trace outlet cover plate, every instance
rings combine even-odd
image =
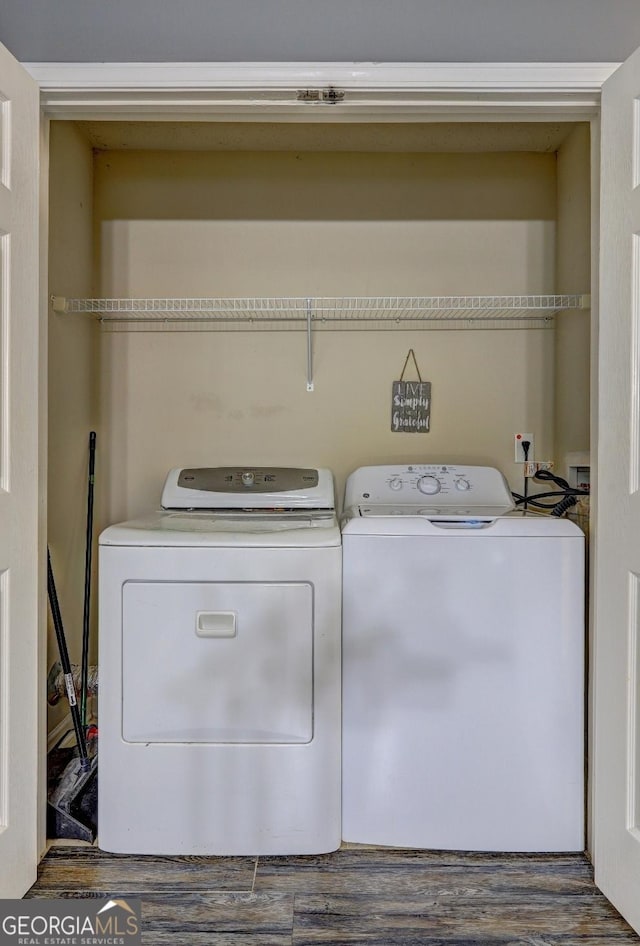
[[[533,433],[523,432],[518,432],[514,434],[514,460],[518,463],[523,463],[527,460],[532,461],[534,458],[534,437]],[[530,445],[526,459],[522,447],[522,442],[529,441]]]

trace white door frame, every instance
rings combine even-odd
[[[593,458],[597,441],[597,356],[598,350],[597,285],[599,181],[599,109],[602,84],[618,68],[619,63],[98,63],[25,63],[25,67],[40,86],[44,125],[51,119],[126,121],[246,121],[342,123],[389,122],[590,121],[592,129],[592,356],[591,441]],[[44,453],[47,432],[44,428],[39,435]],[[333,102],[331,90],[345,96]],[[44,786],[41,782],[42,810],[45,806]],[[46,628],[41,628],[41,639],[46,640]],[[589,814],[589,839],[593,828]],[[592,640],[598,629],[590,628]]]
[[[371,121],[528,120],[586,120],[598,110],[602,84],[619,63],[359,63],[26,63],[26,67],[41,88],[43,109],[50,118],[97,120],[181,120],[365,122]],[[343,100],[333,104],[321,98],[301,102],[297,93],[333,88],[346,93]]]
[[[43,392],[46,388],[46,360],[42,377],[38,371],[40,355],[39,238],[39,89],[4,46],[0,46],[0,330],[0,560],[0,897],[19,897],[36,879],[40,818],[44,808],[39,804],[38,785],[43,749],[43,705],[37,701],[45,668],[41,629],[44,613],[44,577],[39,558],[43,487],[40,470]]]

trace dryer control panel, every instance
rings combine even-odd
[[[205,468],[176,468],[170,471],[165,482],[161,503],[164,509],[202,509],[245,508],[264,509],[283,508],[334,509],[333,477],[328,469],[264,467],[209,467]]]
[[[448,508],[452,509],[464,506],[500,508],[503,512],[512,509],[514,505],[510,490],[502,474],[493,467],[443,464],[410,464],[406,465],[376,466],[359,468],[348,478],[345,497],[345,508],[363,504],[370,506],[395,504],[404,506]]]
[[[215,467],[217,468],[202,468],[180,469],[176,485],[183,489],[222,493],[233,492],[245,493],[249,491],[267,493],[315,488],[319,485],[318,469],[284,468],[254,468]]]

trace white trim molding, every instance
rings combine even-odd
[[[618,66],[614,63],[244,63],[25,63],[25,67],[40,86],[44,110],[51,118],[197,120],[253,120],[268,113],[270,120],[286,121],[455,120],[511,120],[517,115],[548,120],[550,113],[562,114],[563,120],[583,120],[593,116],[599,106],[601,85]],[[338,99],[321,95],[328,90],[337,90]],[[316,100],[300,93],[320,93]]]

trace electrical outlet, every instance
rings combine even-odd
[[[529,478],[534,476],[539,471],[551,471],[554,465],[552,461],[526,461],[524,469],[524,475]]]
[[[514,458],[516,463],[523,463],[527,460],[532,461],[534,458],[534,437],[533,433],[521,433],[519,432],[514,434]],[[530,444],[526,458],[521,444],[527,440]]]

